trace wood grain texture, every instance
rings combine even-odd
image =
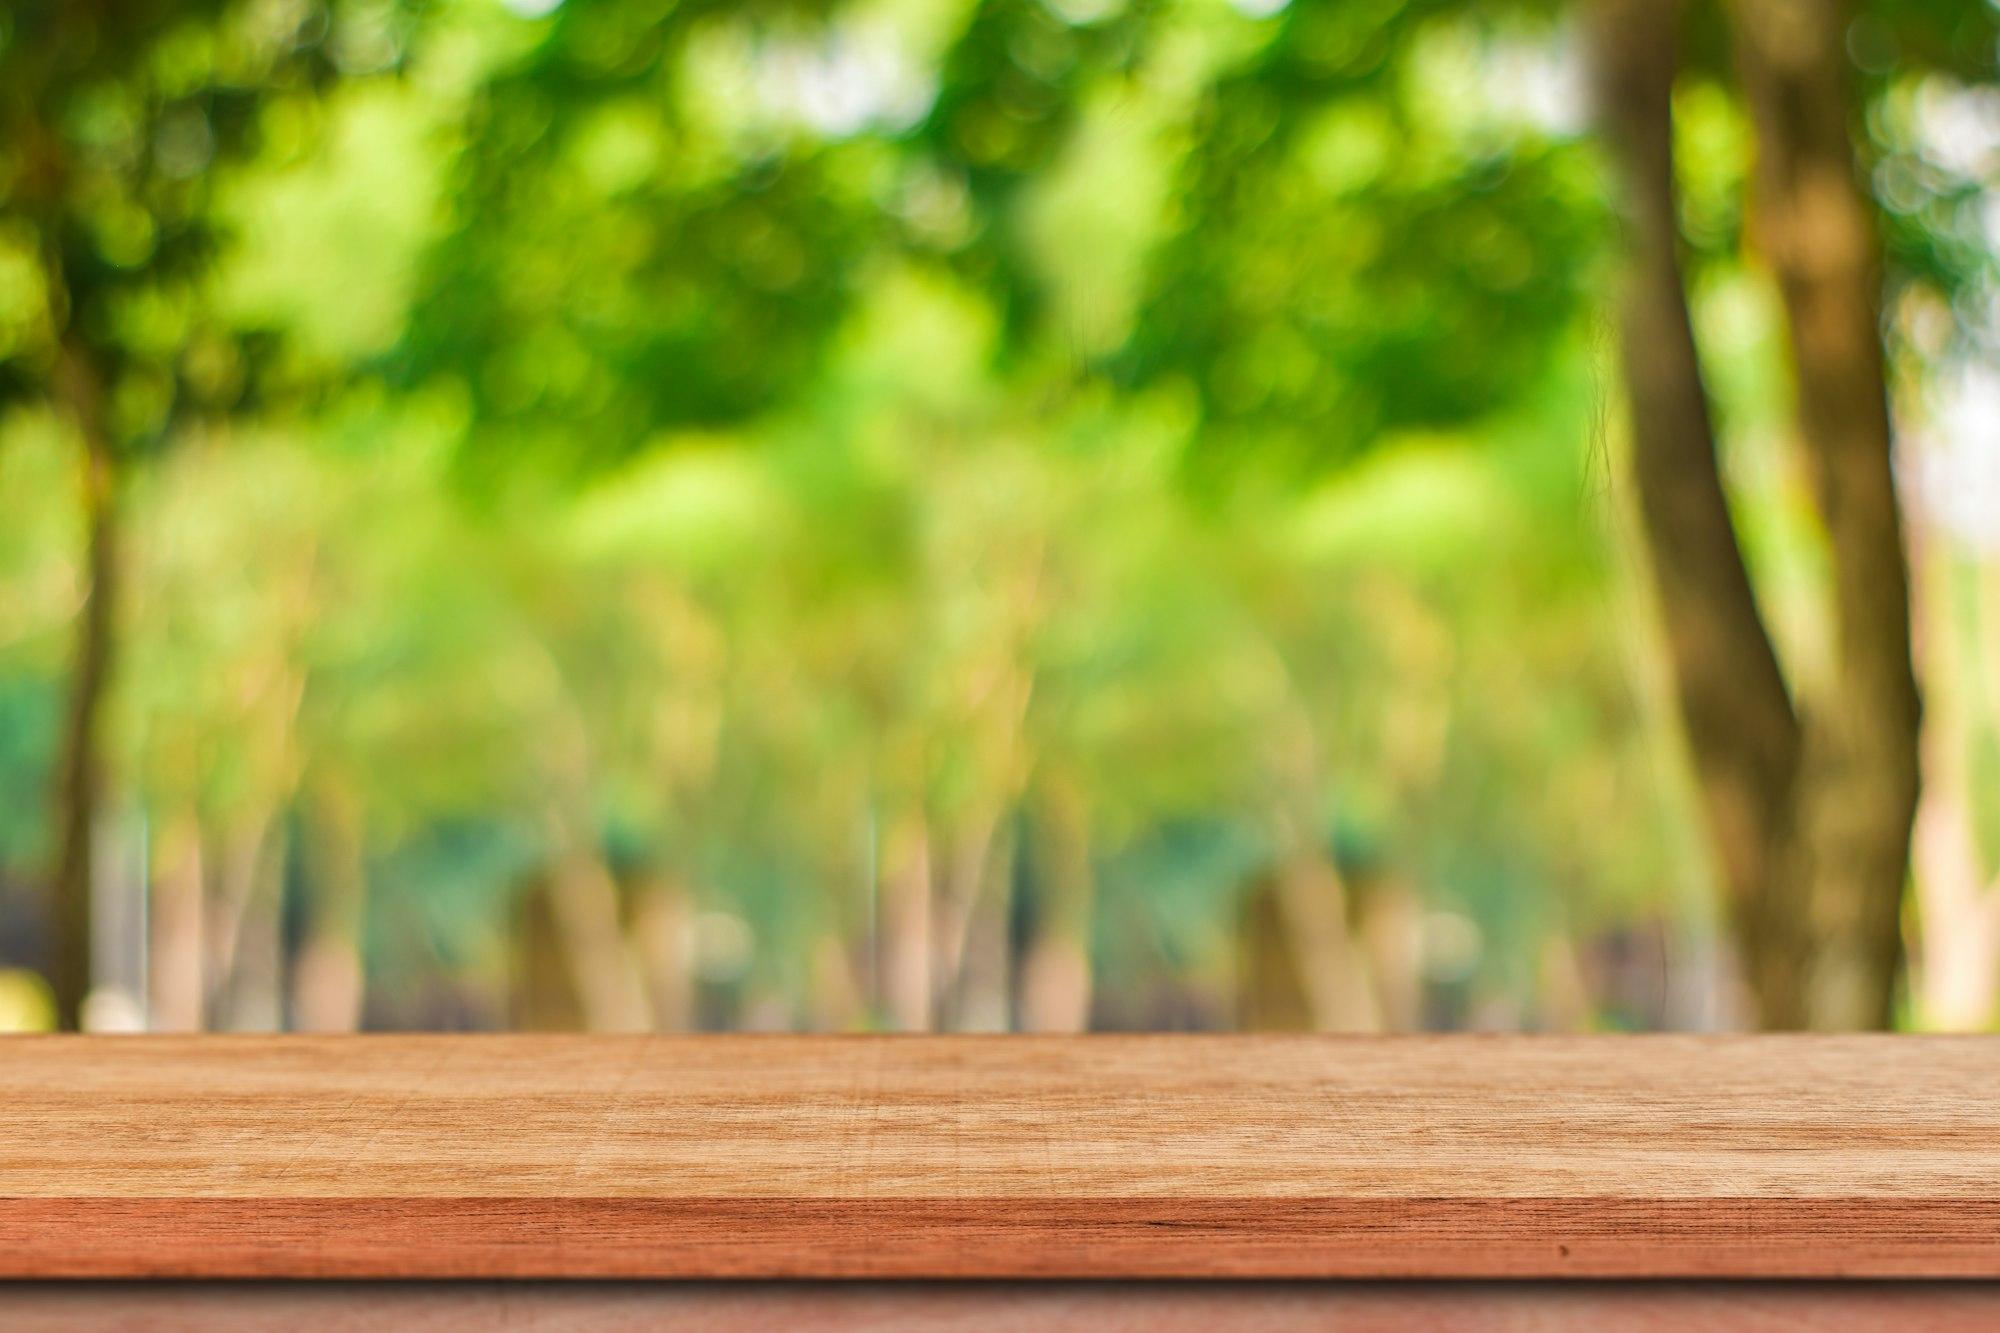
[[[107,1328],[162,1333],[382,1333],[659,1333],[1078,1333],[1607,1333],[1884,1333],[1989,1333],[2000,1324],[2000,1283],[1926,1282],[1141,1282],[171,1282],[39,1282],[0,1284],[0,1326],[12,1333],[100,1333]]]
[[[2000,1276],[2000,1041],[1925,1037],[849,1037],[365,1036],[0,1039],[0,1275],[248,1277],[1123,1277]]]

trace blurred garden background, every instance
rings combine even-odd
[[[12,0],[0,14],[0,1027],[890,1030],[1993,1027],[2000,1005],[2000,16],[1989,0],[1498,3],[1341,0]]]

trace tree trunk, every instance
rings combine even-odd
[[[1916,607],[1913,617],[1926,686],[1923,737],[1923,792],[1914,827],[1912,857],[1916,894],[1917,950],[1911,988],[1917,1026],[1933,1030],[1984,1031],[2000,1020],[2000,878],[1984,866],[1975,814],[1980,791],[1971,760],[1987,722],[1979,703],[1982,645],[2000,642],[2000,623],[1989,627],[1987,607],[1954,605],[1954,584],[1979,577],[1961,565],[1960,557],[1919,528],[1912,555]],[[2000,567],[1984,575],[1995,593],[2000,593]]]
[[[1269,868],[1245,887],[1238,920],[1236,1006],[1238,1027],[1254,1031],[1382,1032],[1385,1016],[1375,993],[1367,960],[1347,921],[1346,891],[1336,868],[1323,857],[1303,854]]]
[[[1089,1026],[1092,989],[1091,938],[1095,901],[1087,812],[1081,791],[1068,779],[1046,777],[1041,781],[1031,864],[1033,869],[1032,932],[1021,968],[1019,1027],[1027,1032],[1082,1032]]]
[[[1315,1031],[1380,1032],[1384,1023],[1365,955],[1349,922],[1346,887],[1337,867],[1322,853],[1300,853],[1277,868],[1275,883],[1278,907],[1288,942],[1297,955]]]
[[[931,842],[927,823],[921,814],[914,813],[891,819],[883,835],[879,858],[880,894],[876,984],[885,1022],[894,1031],[926,1031],[933,1027]]]
[[[1382,1030],[1390,1032],[1418,1031],[1423,1027],[1423,965],[1424,908],[1415,886],[1398,873],[1379,871],[1346,877],[1355,899],[1356,935],[1371,978]]]
[[[583,1010],[556,922],[553,901],[557,888],[545,872],[521,886],[514,934],[513,973],[510,984],[509,1029],[517,1031],[575,1031],[584,1026]]]
[[[280,814],[274,809],[262,809],[243,818],[227,840],[218,869],[217,892],[209,899],[205,968],[210,985],[206,1005],[209,1025],[217,1031],[270,1031],[279,1026],[279,902],[287,839]]]
[[[553,922],[579,999],[586,1029],[595,1032],[647,1031],[651,1025],[650,1005],[640,974],[624,939],[616,883],[600,856],[574,840],[555,865],[550,896]]]
[[[1620,310],[1622,369],[1629,408],[1633,474],[1682,725],[1698,783],[1701,806],[1762,1026],[1802,1026],[1807,934],[1797,886],[1783,856],[1801,747],[1800,730],[1779,665],[1757,607],[1726,501],[1679,263],[1672,149],[1671,94],[1675,74],[1678,6],[1653,0],[1609,0],[1596,10],[1595,49],[1600,112],[1624,181],[1628,270]]]
[[[683,880],[671,873],[654,871],[639,889],[633,915],[632,938],[644,977],[655,1031],[690,1032],[695,1020],[694,931],[694,899]]]
[[[985,851],[978,864],[963,869],[977,877],[957,942],[940,1013],[941,1028],[958,1032],[1002,1032],[1009,1029],[1013,967],[1011,924],[1018,837],[1013,827],[997,827],[997,820],[984,836]]]
[[[72,666],[70,693],[61,736],[54,807],[57,861],[50,884],[52,940],[50,978],[60,1028],[78,1031],[91,980],[90,897],[92,878],[92,835],[102,797],[101,730],[104,698],[113,663],[119,546],[118,469],[104,417],[103,381],[89,353],[72,339],[65,339],[58,359],[57,390],[82,445],[81,494],[85,544],[83,599]]]
[[[1912,662],[1908,575],[1900,512],[1892,475],[1892,439],[1880,322],[1883,259],[1872,210],[1858,179],[1853,131],[1856,115],[1844,42],[1852,14],[1834,0],[1738,0],[1731,8],[1740,67],[1758,137],[1754,238],[1775,272],[1784,304],[1797,393],[1796,421],[1827,535],[1831,562],[1835,658],[1828,694],[1808,711],[1807,790],[1801,793],[1800,850],[1813,886],[1809,1016],[1818,1027],[1887,1027],[1902,959],[1901,911],[1918,793],[1920,705]]]
[[[836,925],[820,935],[814,943],[809,960],[810,971],[808,1020],[812,1030],[823,1032],[849,1032],[865,1030],[867,1015],[866,999],[846,941]]]
[[[1988,882],[1977,865],[1977,841],[1966,800],[1956,784],[1946,790],[1934,768],[1928,773],[1923,805],[1916,823],[1915,854],[1918,869],[1922,951],[1915,1007],[1921,1026],[1932,1030],[1987,1031],[2000,1015],[2000,877]],[[1937,750],[1962,743],[1961,737],[1940,738]]]
[[[362,936],[366,907],[365,845],[356,801],[346,787],[323,782],[315,784],[314,819],[308,842],[314,853],[307,870],[306,936],[292,969],[290,992],[290,1018],[293,1029],[308,1032],[351,1032],[360,1027],[365,993]]]
[[[213,1009],[215,1027],[225,1031],[266,1032],[282,1030],[284,1017],[284,948],[282,934],[283,891],[290,839],[284,820],[273,819],[251,867],[249,889],[234,932],[225,985]]]
[[[206,902],[203,832],[198,815],[190,808],[162,824],[153,882],[148,969],[150,986],[149,1025],[154,1031],[197,1032],[204,1026],[206,984],[204,979]]]
[[[1311,1001],[1301,971],[1301,959],[1290,938],[1278,890],[1276,872],[1267,870],[1242,889],[1237,927],[1235,1027],[1241,1031],[1309,1031],[1315,1026]]]
[[[1563,1033],[1590,1031],[1596,1009],[1574,933],[1564,925],[1544,935],[1539,953],[1534,1001],[1535,1031]]]
[[[1680,271],[1671,140],[1677,6],[1648,0],[1602,0],[1593,15],[1596,74],[1607,137],[1625,180],[1629,271],[1621,307],[1622,363],[1631,419],[1633,472],[1683,725],[1759,1024],[1769,1028],[1886,1026],[1900,959],[1899,913],[1916,789],[1916,694],[1910,665],[1907,581],[1889,462],[1888,420],[1876,310],[1880,261],[1854,172],[1842,49],[1843,15],[1818,0],[1740,6],[1736,16],[1760,144],[1763,243],[1780,275],[1799,385],[1798,430],[1809,454],[1834,556],[1835,681],[1819,707],[1795,710],[1758,608],[1728,510]]]
[[[1000,810],[962,816],[952,836],[938,839],[940,853],[931,898],[932,945],[930,950],[933,1023],[944,1029],[955,1028],[959,1021],[966,971],[971,952],[981,942],[974,939],[981,926],[991,923],[980,919],[992,886],[996,835],[999,830]]]
[[[1755,600],[1728,509],[1679,264],[1672,152],[1671,95],[1676,67],[1677,6],[1646,0],[1609,0],[1596,11],[1596,73],[1608,140],[1623,172],[1626,206],[1628,269],[1620,311],[1622,367],[1631,423],[1632,467],[1683,728],[1699,786],[1701,805],[1762,1026],[1793,1027],[1803,1023],[1805,924],[1781,858],[1801,744],[1797,719]]]

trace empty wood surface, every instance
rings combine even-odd
[[[2000,1040],[1932,1037],[1029,1037],[217,1036],[0,1039],[0,1273],[8,1276],[589,1277],[1005,1277],[2000,1276]]]

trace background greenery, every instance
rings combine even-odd
[[[1678,732],[1629,496],[1610,307],[1620,258],[1616,182],[1593,135],[1578,17],[1568,7],[1345,0],[755,0],[259,0],[245,4],[25,5],[0,18],[0,749],[0,991],[7,1023],[46,1023],[59,749],[91,578],[65,347],[92,349],[118,530],[92,866],[96,1024],[178,1027],[1710,1027],[1745,1014]],[[2000,121],[1989,5],[1864,8],[1851,25],[1865,168],[1890,252],[1885,323],[1927,712],[1902,1022],[1988,1027],[2000,1002],[2000,380],[1994,364]],[[1754,140],[1717,18],[1696,5],[1673,110],[1689,293],[1743,548],[1787,669],[1809,675],[1827,650],[1827,544],[1792,452],[1783,310],[1745,222]]]

